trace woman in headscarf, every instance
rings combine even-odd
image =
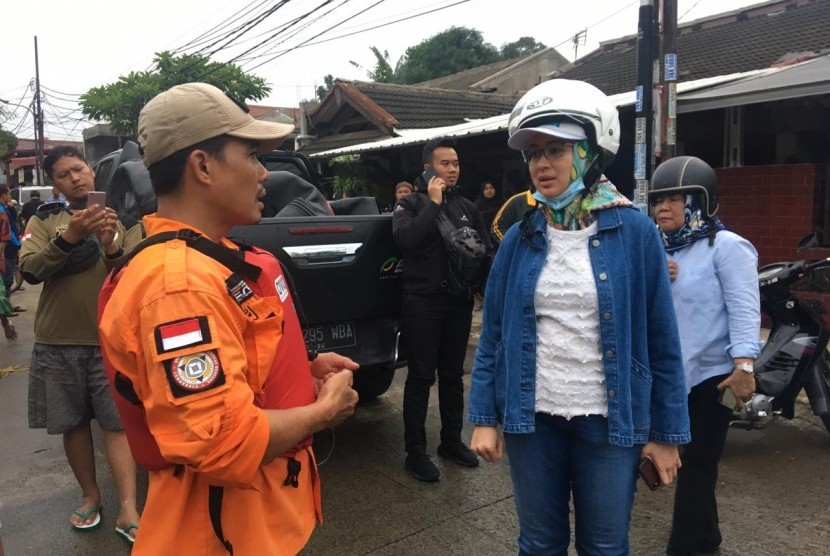
[[[566,555],[570,540],[569,501],[573,496],[577,552],[581,555],[628,555],[628,534],[638,467],[644,457],[652,461],[663,484],[671,483],[680,464],[677,445],[690,441],[679,341],[662,245],[655,226],[601,175],[619,148],[619,121],[616,109],[603,93],[588,83],[559,79],[540,84],[522,97],[510,116],[508,145],[523,152],[535,189],[536,209],[507,231],[493,264],[485,295],[482,329],[473,367],[468,419],[475,425],[471,447],[487,462],[497,461],[507,449],[520,526],[519,555]]]
[[[718,207],[716,174],[708,164],[696,157],[680,156],[660,164],[652,175],[649,197],[654,217],[661,232],[667,254],[673,300],[679,327],[687,385],[690,390],[688,402],[693,441],[684,450],[675,496],[672,530],[666,553],[673,556],[690,556],[716,551],[721,542],[715,493],[718,475],[718,464],[722,454],[733,409],[739,408],[750,398],[755,388],[753,363],[760,353],[760,299],[757,269],[758,257],[756,250],[747,240],[727,230],[715,215]]]

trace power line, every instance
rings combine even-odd
[[[257,49],[269,42],[287,29],[282,29],[275,33],[248,50],[230,59],[227,63],[232,63],[237,60]],[[305,14],[300,18],[295,19],[288,28],[298,23],[335,0],[326,0],[312,11]],[[311,21],[301,30],[305,29],[312,24],[318,21],[336,9],[344,6],[350,0],[344,0],[344,2],[338,6],[333,7],[332,9]],[[379,1],[362,11],[357,13],[335,25],[334,27],[348,21],[383,2],[384,0]],[[329,31],[332,27],[322,32],[324,33]],[[281,41],[280,44],[285,41]]]
[[[275,53],[273,56],[261,63],[248,69],[249,72],[271,62],[287,53],[302,47],[313,46],[340,39],[384,27],[450,8],[471,1],[469,0],[459,0],[457,2],[422,12],[409,16],[393,20],[389,22],[358,30],[353,32],[314,42],[309,42],[319,37],[322,33],[315,36],[300,45]],[[249,62],[267,55],[262,54],[250,58],[246,61]]]
[[[261,42],[224,63],[232,63],[237,60],[241,59],[246,55],[252,52],[281,35],[314,13],[332,2],[334,0],[327,0],[309,13],[308,12],[283,25],[277,31]],[[342,4],[334,7],[328,11],[295,30],[292,33],[277,44],[281,44],[292,38],[335,10],[343,6],[351,0],[344,0]],[[257,38],[264,35],[266,33],[261,33]]]
[[[584,28],[584,31],[587,32],[587,30],[591,29],[613,17],[631,7],[631,6],[640,2],[640,0],[634,0],[616,11],[591,24]],[[570,42],[574,39],[572,34],[568,38],[557,44],[552,47],[557,49],[558,47]]]
[[[252,12],[259,8],[264,4],[266,4],[271,0],[261,0],[257,6],[252,5],[256,2],[252,2],[245,7],[233,14],[230,19],[211,28],[180,47],[171,51],[174,55],[189,48],[198,46],[208,41],[220,31]]]
[[[698,0],[688,9],[679,17],[677,19],[678,23],[681,20],[699,5],[702,0]]]
[[[243,35],[261,23],[270,16],[289,2],[291,0],[281,0],[262,14],[244,24],[237,29],[227,35],[227,41],[224,45],[210,52],[205,56],[210,57],[219,52],[229,47],[237,37]],[[194,54],[199,54],[211,48],[220,42],[226,39],[224,37],[215,41],[208,46],[197,50]]]

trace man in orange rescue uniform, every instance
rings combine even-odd
[[[351,386],[356,362],[329,352],[309,361],[287,285],[278,277],[274,296],[262,296],[230,286],[233,277],[226,267],[177,238],[144,248],[125,268],[100,320],[101,341],[111,366],[131,383],[145,409],[147,425],[169,467],[150,472],[149,490],[133,555],[290,555],[301,550],[321,517],[318,475],[308,439],[313,433],[338,424],[353,414],[358,397]],[[258,222],[267,173],[256,156],[278,147],[294,126],[254,120],[245,107],[210,85],[190,82],[157,95],[141,111],[138,128],[140,143],[158,201],[158,212],[142,219],[148,235],[187,229],[227,247],[235,247],[224,237],[233,226]],[[257,403],[268,380],[278,382],[277,406]],[[222,487],[218,505],[209,490]],[[315,378],[320,389],[315,398]]]

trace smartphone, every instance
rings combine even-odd
[[[719,403],[733,411],[737,410],[737,401],[731,389],[727,387],[722,391],[718,399]]]
[[[90,207],[95,204],[99,205],[102,209],[106,207],[106,198],[107,194],[103,191],[92,191],[88,193],[87,202],[87,206]]]
[[[430,180],[437,175],[433,167],[429,167],[429,168],[423,171],[420,178],[426,188],[429,184]]]
[[[639,475],[651,491],[655,490],[659,488],[661,483],[660,481],[659,474],[652,460],[648,456],[641,459],[639,467]]]

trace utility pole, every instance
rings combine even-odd
[[[43,117],[41,103],[41,94],[39,76],[39,65],[38,52],[37,35],[34,38],[36,72],[35,81],[35,127],[36,157],[36,175],[35,177],[36,185],[42,186],[44,183],[42,172],[42,167],[44,147],[43,135],[44,131]]]
[[[660,118],[661,139],[660,158],[661,162],[676,156],[677,130],[677,117],[676,113],[678,68],[676,38],[677,24],[677,0],[660,0],[661,12],[661,47],[662,55],[661,104]]]
[[[653,162],[652,137],[653,118],[652,105],[654,82],[654,61],[655,31],[654,0],[640,0],[637,46],[637,80],[635,110],[634,167],[634,205],[644,213],[648,212],[647,197]]]

